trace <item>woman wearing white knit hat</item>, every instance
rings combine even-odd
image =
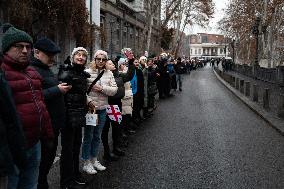
[[[72,63],[61,66],[59,70],[58,77],[59,80],[73,87],[64,95],[66,110],[66,126],[61,129],[61,141],[62,149],[61,153],[60,170],[60,184],[62,188],[75,188],[86,183],[79,171],[79,167],[80,151],[82,139],[82,127],[86,126],[85,116],[87,112],[86,103],[87,99],[86,95],[87,87],[87,79],[91,75],[84,71],[87,60],[88,53],[86,49],[82,47],[76,47],[72,52],[70,60]]]

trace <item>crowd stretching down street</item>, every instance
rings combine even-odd
[[[121,55],[112,60],[108,56],[107,52],[103,50],[94,51],[91,63],[86,62],[90,53],[83,47],[76,47],[61,65],[56,75],[52,72],[51,68],[55,60],[55,56],[61,52],[60,47],[49,38],[40,38],[35,43],[29,34],[16,28],[10,24],[4,24],[3,31],[0,77],[0,170],[0,189],[7,189],[44,189],[49,188],[47,177],[55,159],[59,138],[61,145],[60,170],[60,188],[83,188],[87,185],[88,181],[84,175],[93,175],[108,168],[102,162],[118,161],[120,157],[126,155],[125,150],[129,142],[128,137],[136,132],[144,120],[152,117],[157,107],[158,99],[170,98],[183,90],[183,76],[204,64],[184,57],[175,59],[165,53],[155,57],[148,57],[144,55],[135,57],[130,48],[121,49]],[[100,148],[101,139],[103,146],[103,156],[98,156]],[[112,128],[112,145],[109,146],[109,132]],[[86,122],[87,117],[93,120]],[[103,161],[99,157],[103,157]]]

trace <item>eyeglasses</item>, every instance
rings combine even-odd
[[[24,45],[20,44],[16,44],[12,46],[15,47],[17,50],[22,51],[25,47],[27,51],[31,51],[32,47],[31,45]]]
[[[107,61],[107,59],[103,58],[95,58],[96,61],[103,62]]]

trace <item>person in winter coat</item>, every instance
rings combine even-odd
[[[66,120],[65,125],[61,130],[61,144],[62,146],[60,164],[60,184],[62,188],[78,188],[81,186],[86,184],[86,180],[82,176],[79,170],[79,163],[80,151],[82,140],[82,127],[85,127],[86,123],[85,116],[87,112],[87,108],[86,103],[87,99],[86,95],[87,89],[87,79],[91,75],[84,71],[86,65],[88,54],[87,50],[82,47],[78,47],[73,49],[70,59],[70,65],[68,60],[66,62],[67,64],[60,66],[58,74],[58,80],[62,82],[73,87],[64,95],[64,97],[66,112],[65,116]]]
[[[82,158],[84,162],[83,169],[86,173],[91,174],[96,174],[97,172],[96,170],[102,171],[106,169],[98,160],[99,147],[101,138],[101,134],[106,120],[106,107],[108,104],[108,96],[114,96],[118,89],[112,72],[105,69],[105,65],[108,59],[107,53],[101,50],[97,50],[94,56],[94,60],[91,64],[89,69],[85,70],[92,76],[88,80],[88,87],[92,85],[93,81],[98,78],[98,80],[92,87],[89,94],[87,96],[87,103],[90,109],[96,112],[98,116],[98,125],[94,127],[95,126],[86,125],[84,131],[84,136],[82,148]]]
[[[9,175],[8,182],[8,188],[19,188],[17,187],[35,189],[37,188],[38,176],[41,154],[40,139],[43,140],[50,145],[53,137],[53,134],[50,117],[44,102],[42,86],[42,78],[35,69],[29,66],[33,42],[31,37],[25,32],[12,27],[10,27],[5,33],[2,40],[2,47],[4,56],[2,62],[1,67],[4,72],[5,77],[12,91],[13,99],[15,103],[17,112],[18,112],[27,143],[27,164],[23,167],[17,167],[17,171]]]
[[[143,74],[139,60],[135,59],[134,62],[136,74],[137,80],[137,91],[135,95],[134,93],[133,100],[133,120],[134,120],[136,124],[140,124],[142,122],[143,118],[142,118],[140,113],[143,108],[144,102],[144,79]]]
[[[145,56],[141,56],[143,57],[140,57],[139,62],[142,69],[144,81],[144,89],[143,106],[143,117],[145,118],[149,118],[152,114],[151,115],[148,111],[148,73],[147,58]]]
[[[24,168],[27,160],[26,147],[26,141],[22,130],[22,126],[17,112],[11,90],[5,78],[4,73],[0,66],[0,127],[0,189],[7,189],[8,179],[8,175],[12,174],[16,171],[14,165],[20,169]],[[1,60],[0,63],[1,66]]]
[[[128,132],[128,134],[132,134],[136,132],[132,129],[132,125],[130,125],[133,108],[133,95],[131,86],[131,82],[125,82],[124,85],[125,90],[125,94],[121,101],[122,105],[122,122],[124,134],[125,136]],[[121,58],[118,63],[118,67],[120,75],[121,74],[126,74],[128,69],[127,64],[127,59],[123,58]],[[126,137],[125,138],[126,140]]]
[[[175,63],[176,65],[176,60],[172,59],[171,59],[169,63],[168,61],[167,70],[168,71],[170,78],[170,82],[171,84],[169,88],[168,88],[166,93],[169,94],[170,94],[171,89],[174,89],[175,92],[177,88],[176,75],[176,73],[174,67]],[[168,94],[167,96],[169,96]]]
[[[154,112],[153,111],[156,107],[155,100],[155,96],[157,93],[158,92],[156,82],[158,77],[160,76],[157,69],[157,66],[154,64],[153,59],[149,59],[147,62],[148,68],[148,108],[152,109],[151,110],[150,112]]]
[[[123,125],[113,121],[111,122],[107,117],[107,120],[102,132],[102,140],[104,147],[104,159],[110,161],[118,159],[117,155],[118,156],[122,156],[126,153],[120,149],[120,145],[122,140],[122,131],[121,129]],[[108,97],[108,101],[110,105],[117,105],[120,109],[121,112],[122,110],[122,106],[121,99],[125,96],[125,92],[124,83],[129,82],[133,77],[135,73],[135,68],[133,62],[134,60],[132,52],[126,53],[129,60],[128,63],[128,68],[127,73],[119,73],[117,66],[114,65],[111,60],[108,61],[106,65],[106,69],[110,70],[113,72],[115,80],[117,84],[118,89],[117,93],[113,96]],[[112,129],[113,153],[110,152],[110,150],[108,142],[108,134],[110,126],[111,123]]]
[[[171,96],[169,92],[170,92],[171,86],[171,80],[169,72],[167,68],[168,62],[167,58],[163,57],[162,57],[160,61],[157,62],[160,77],[158,79],[158,83],[157,81],[158,87],[159,97],[160,99],[164,99],[166,97]]]
[[[60,84],[50,68],[53,64],[55,55],[60,52],[60,49],[54,42],[47,38],[40,38],[34,45],[34,56],[32,59],[32,65],[38,72],[42,76],[43,80],[42,84],[44,97],[47,108],[50,115],[54,134],[55,135],[52,148],[51,148],[43,141],[41,141],[41,160],[39,172],[38,189],[47,189],[48,187],[47,176],[56,156],[56,152],[58,143],[59,130],[64,127],[65,123],[65,110],[64,97],[63,95],[71,89],[71,85],[67,85],[65,82]]]
[[[176,82],[178,85],[179,91],[182,91],[182,83],[183,77],[182,77],[185,72],[186,74],[186,66],[184,62],[182,62],[180,56],[177,60],[177,62],[174,66],[174,67],[176,74]]]

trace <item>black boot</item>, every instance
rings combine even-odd
[[[113,153],[109,152],[105,152],[103,158],[105,159],[103,160],[110,161],[117,161],[119,158],[119,156],[118,156]]]
[[[116,146],[113,150],[113,153],[118,156],[125,156],[125,152],[119,148],[117,147]]]

